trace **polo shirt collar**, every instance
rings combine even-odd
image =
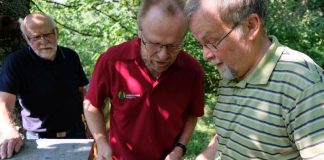
[[[226,83],[234,85],[241,88],[245,88],[247,84],[260,85],[267,84],[274,69],[278,61],[279,60],[284,49],[284,46],[281,45],[278,40],[275,36],[271,36],[269,37],[272,41],[272,43],[268,50],[260,61],[252,72],[245,78],[239,82],[237,83],[233,81],[229,81]]]

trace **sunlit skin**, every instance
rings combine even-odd
[[[56,55],[57,47],[58,29],[53,26],[52,25],[50,21],[46,16],[39,14],[34,14],[36,15],[31,15],[27,17],[26,18],[27,22],[25,28],[25,38],[29,45],[30,45],[37,55],[46,60],[54,60]],[[43,37],[37,41],[33,41],[32,38],[38,36],[46,34],[53,33],[53,32],[56,34],[49,35],[46,39]]]
[[[152,43],[158,43],[163,45],[168,44],[177,44],[182,43],[183,39],[186,29],[185,20],[181,14],[172,17],[160,15],[163,14],[160,9],[156,7],[152,7],[143,19],[141,24],[139,27],[139,38],[145,37],[145,41],[148,41]],[[170,67],[176,59],[179,52],[173,53],[168,53],[166,47],[163,47],[160,52],[152,53],[148,52],[143,44],[141,44],[141,55],[146,65],[150,71],[153,76],[157,79],[160,75]]]
[[[245,25],[245,22],[242,22],[242,26],[237,27],[233,32],[229,34],[219,46],[217,52],[211,52],[208,48],[204,47],[203,52],[204,61],[205,60],[212,63],[219,71],[221,75],[224,79],[233,79],[240,80],[246,77],[249,72],[250,72],[262,55],[258,55],[250,52],[252,45],[249,32]],[[233,24],[229,24],[222,21],[217,13],[213,13],[214,5],[216,4],[208,3],[213,1],[211,1],[204,1],[201,6],[191,17],[189,22],[189,26],[195,37],[199,42],[199,43],[204,44],[208,42],[215,41],[219,40],[224,34],[230,31]],[[243,31],[238,27],[243,27]]]

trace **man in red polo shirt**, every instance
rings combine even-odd
[[[108,49],[98,60],[94,70],[88,92],[86,96],[84,110],[89,127],[97,144],[98,150],[98,158],[121,160],[158,160],[165,159],[169,160],[181,159],[186,150],[185,146],[188,142],[194,130],[198,117],[203,115],[204,87],[203,71],[198,62],[192,57],[182,50],[183,39],[187,29],[187,24],[183,14],[183,4],[182,0],[167,0],[163,1],[143,0],[138,16],[138,33],[139,37]],[[102,110],[106,100],[109,100],[111,106],[109,118],[110,124],[109,135],[105,131],[105,125],[104,116]]]

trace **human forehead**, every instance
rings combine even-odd
[[[142,25],[140,29],[145,35],[145,39],[146,38],[154,42],[162,43],[161,40],[166,43],[170,43],[182,41],[183,38],[186,31],[187,23],[186,25],[185,20],[183,16],[179,15],[172,16],[163,14],[161,11],[155,10],[150,10],[145,18],[143,18]]]
[[[39,15],[38,16],[34,16],[26,17],[25,22],[26,20],[25,27],[27,32],[31,34],[45,33],[49,32],[54,29],[54,27],[51,22],[49,18],[45,16]]]
[[[142,19],[142,23],[140,24],[141,26],[146,25],[149,27],[152,25],[157,23],[158,24],[161,26],[165,26],[169,24],[170,23],[165,23],[166,21],[169,22],[173,23],[177,22],[177,24],[181,24],[186,27],[186,23],[184,13],[179,9],[174,9],[176,10],[172,13],[174,14],[169,13],[161,8],[162,7],[156,5],[151,7],[148,10],[146,14]]]
[[[214,13],[209,12],[208,10],[202,10],[204,9],[200,10],[199,10],[193,14],[192,14],[191,18],[189,22],[190,28],[193,33],[194,34],[196,39],[201,42],[208,41],[211,37],[220,36],[222,35],[226,28],[228,28],[227,24],[222,21],[219,17],[219,16]]]

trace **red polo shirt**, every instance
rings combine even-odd
[[[156,80],[151,77],[148,69],[141,58],[140,53],[140,38],[132,40],[113,47],[101,55],[96,64],[86,98],[96,107],[103,106],[106,98],[109,98],[111,103],[109,140],[113,153],[114,159],[123,160],[137,160],[144,159],[155,160],[164,159],[172,149],[184,126],[186,115],[199,116],[203,116],[204,94],[204,85],[203,72],[199,63],[192,57],[183,51],[180,52],[175,63]]]

